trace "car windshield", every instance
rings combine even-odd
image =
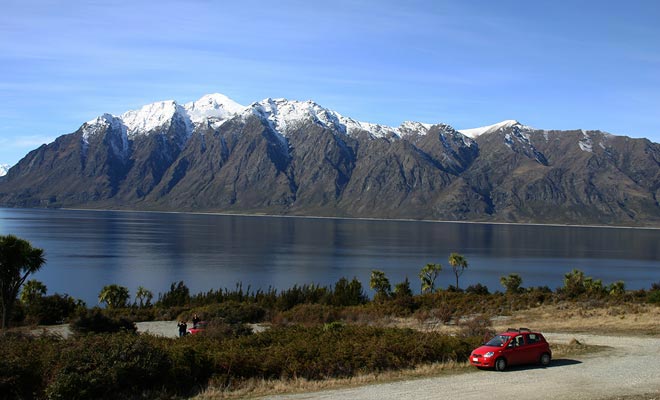
[[[490,346],[503,347],[505,343],[509,340],[509,336],[503,335],[498,335],[494,337],[493,338],[485,344],[488,346]]]

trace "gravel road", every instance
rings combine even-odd
[[[360,387],[301,394],[266,397],[270,399],[339,399],[362,400],[411,399],[513,399],[612,399],[626,395],[649,395],[649,399],[660,399],[660,338],[651,338],[548,333],[544,336],[552,343],[568,343],[573,337],[585,344],[608,346],[612,349],[571,359],[566,358],[554,360],[550,367],[513,367],[504,372],[480,371],[473,373],[372,385]]]

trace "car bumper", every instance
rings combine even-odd
[[[493,357],[489,357],[477,356],[471,355],[469,359],[470,364],[477,367],[489,368],[493,368],[495,363],[495,358]]]

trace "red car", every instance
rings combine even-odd
[[[472,351],[469,360],[471,365],[481,368],[494,368],[498,371],[502,371],[511,365],[534,364],[539,364],[543,366],[548,366],[551,361],[552,354],[548,343],[542,334],[525,328],[518,329],[508,329],[507,332],[498,334],[482,346]]]
[[[207,327],[208,323],[207,321],[201,321],[192,327],[193,328],[188,329],[187,334],[193,335],[198,334],[205,331]]]

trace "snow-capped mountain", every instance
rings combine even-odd
[[[0,177],[5,176],[10,168],[11,168],[11,165],[7,164],[0,164]]]
[[[210,126],[217,129],[226,121],[236,116],[246,117],[256,115],[268,121],[273,129],[286,138],[290,130],[309,121],[329,129],[333,129],[343,134],[352,135],[364,132],[374,138],[395,137],[402,137],[413,134],[425,135],[434,124],[411,121],[405,121],[398,127],[360,121],[344,116],[336,111],[325,108],[311,100],[305,101],[290,100],[282,98],[269,98],[244,106],[220,93],[205,95],[196,101],[180,105],[174,100],[160,101],[146,105],[136,110],[127,111],[119,116],[104,115],[87,122],[86,137],[92,132],[97,124],[107,125],[112,118],[114,124],[118,122],[122,124],[129,137],[139,135],[162,132],[170,128],[173,118],[179,117],[185,125],[189,136],[197,126]],[[535,129],[514,120],[507,120],[499,123],[483,127],[467,129],[457,131],[470,138],[476,138],[482,135],[516,127],[521,130],[530,131]]]
[[[395,136],[399,137],[412,133],[425,134],[432,125],[423,123],[406,121],[399,127],[392,127],[384,125],[358,121],[342,115],[335,111],[325,108],[310,100],[306,101],[289,100],[281,98],[274,99],[270,98],[244,106],[221,94],[216,93],[203,96],[199,100],[180,105],[174,100],[160,101],[146,105],[136,110],[127,111],[119,116],[104,115],[87,122],[86,137],[95,131],[95,126],[108,124],[111,119],[122,124],[128,137],[163,132],[170,128],[173,118],[178,117],[184,122],[188,134],[192,133],[196,126],[208,125],[217,129],[226,121],[236,116],[246,117],[256,115],[265,118],[277,132],[286,137],[290,129],[310,120],[319,125],[348,135],[365,132],[376,138]]]
[[[185,104],[184,107],[191,121],[195,124],[205,123],[208,119],[216,122],[220,122],[225,120],[244,111],[246,106],[241,105],[224,95],[216,93],[206,95],[195,101]]]
[[[158,101],[144,106],[136,110],[130,110],[118,116],[105,114],[87,122],[85,127],[87,137],[96,131],[95,127],[99,125],[103,126],[109,124],[120,124],[129,136],[145,135],[164,132],[171,127],[173,119],[178,118],[182,121],[186,128],[186,132],[190,134],[196,125],[200,125],[208,122],[217,124],[244,111],[245,107],[235,102],[224,95],[215,93],[203,96],[199,100],[180,105],[175,100]]]
[[[476,128],[464,129],[457,130],[467,136],[472,138],[476,138],[482,135],[486,134],[505,130],[514,126],[517,126],[521,129],[528,130],[535,130],[533,128],[523,125],[519,122],[515,120],[504,120],[504,121],[491,125]]]
[[[361,217],[530,222],[660,225],[660,207],[656,200],[660,179],[660,145],[644,139],[632,139],[596,131],[553,131],[536,129],[511,120],[479,128],[457,131],[449,125],[406,121],[397,127],[359,121],[312,102],[269,98],[244,106],[220,94],[211,94],[182,105],[173,100],[156,102],[118,115],[104,114],[83,124],[76,132],[64,135],[26,155],[0,183],[0,206],[121,208],[155,210],[208,211]]]

